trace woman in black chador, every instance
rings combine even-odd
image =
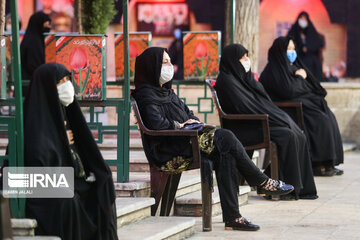
[[[302,102],[305,125],[305,131],[310,148],[311,158],[315,175],[330,176],[335,174],[342,175],[343,171],[333,167],[343,163],[343,155],[342,142],[336,119],[334,115],[329,108],[325,99],[326,91],[296,56],[295,46],[293,41],[287,37],[279,37],[274,42],[268,53],[268,63],[260,77],[261,82],[270,96],[275,101],[295,101]]]
[[[226,229],[239,230],[258,230],[259,226],[252,224],[240,215],[238,204],[237,192],[239,185],[238,181],[237,170],[242,174],[250,185],[258,187],[259,192],[267,194],[285,194],[292,191],[293,187],[282,182],[270,179],[258,169],[248,157],[242,145],[230,131],[223,129],[218,129],[206,127],[200,132],[199,145],[203,155],[214,163],[219,190],[224,221]],[[171,82],[174,72],[169,55],[164,48],[153,47],[146,50],[136,58],[135,73],[135,90],[132,94],[136,100],[144,123],[149,129],[157,130],[174,129],[180,129],[189,124],[200,124],[199,120],[179,98],[171,88]],[[188,138],[168,137],[165,139],[145,135],[143,140],[145,152],[150,165],[164,170],[173,169],[179,169],[175,166],[186,166],[190,160],[186,156],[192,156],[192,150]],[[177,159],[176,164],[171,164],[174,162],[173,158]],[[177,156],[184,156],[180,158]]]
[[[54,167],[74,167],[75,183],[74,198],[29,198],[26,202],[26,216],[37,220],[38,226],[36,230],[36,235],[55,235],[67,240],[117,240],[116,228],[115,194],[111,171],[103,159],[90,131],[77,101],[74,97],[74,89],[70,80],[70,73],[62,64],[50,63],[41,66],[35,71],[28,95],[24,103],[24,120],[25,166]]]
[[[299,57],[312,74],[315,76],[317,81],[323,81],[323,76],[321,58],[321,50],[325,45],[325,41],[323,35],[319,34],[315,28],[309,17],[308,13],[303,11],[298,16],[296,21],[288,32],[288,36],[294,39],[296,46],[297,44]]]
[[[36,68],[45,63],[45,51],[44,36],[43,34],[50,31],[50,26],[51,20],[49,15],[42,12],[35,13],[31,16],[23,39],[20,46],[22,73],[22,79],[27,80],[31,80],[32,75]],[[23,95],[25,96],[28,88],[24,87]]]
[[[255,80],[250,69],[250,60],[248,57],[248,52],[241,44],[231,44],[223,49],[220,64],[220,73],[215,84],[215,88],[221,105],[224,111],[229,114],[269,114],[270,136],[271,140],[276,143],[278,148],[279,166],[279,173],[280,179],[293,185],[295,189],[291,194],[283,197],[283,199],[296,199],[300,198],[307,199],[317,199],[317,193],[314,181],[309,153],[305,135],[287,114],[277,107],[271,100],[260,83]]]

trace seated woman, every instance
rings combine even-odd
[[[25,166],[52,167],[74,167],[74,198],[29,198],[26,202],[26,217],[37,219],[36,235],[47,235],[58,236],[62,239],[73,240],[114,240],[118,239],[117,234],[114,186],[110,169],[105,162],[89,129],[74,94],[74,89],[70,79],[70,73],[62,64],[51,63],[42,65],[35,71],[28,94],[24,103],[24,142],[25,151],[24,156]]]
[[[238,183],[237,170],[242,174],[250,185],[257,186],[262,193],[269,194],[287,194],[293,190],[292,185],[287,185],[280,181],[276,181],[269,178],[258,169],[248,157],[242,145],[230,131],[223,129],[210,128],[210,130],[202,132],[200,138],[204,144],[200,144],[200,148],[203,154],[214,163],[225,225],[226,229],[239,230],[258,230],[259,226],[252,224],[240,215],[237,194],[239,184]],[[135,73],[135,90],[132,94],[136,100],[144,123],[149,129],[157,130],[176,129],[182,129],[186,124],[199,123],[199,120],[180,99],[171,88],[171,82],[174,72],[169,55],[164,48],[151,47],[136,58]],[[149,136],[144,136],[144,148],[150,165],[160,168],[167,168],[172,159],[178,156],[191,157],[192,151],[188,138],[179,139],[174,137],[160,138]]]
[[[307,199],[317,199],[317,193],[312,171],[310,156],[305,136],[292,119],[272,102],[260,83],[254,80],[252,72],[250,70],[250,60],[248,57],[248,52],[241,44],[231,44],[223,49],[220,64],[220,73],[216,82],[215,87],[222,109],[229,114],[269,114],[270,136],[271,140],[276,143],[278,149],[279,167],[279,173],[280,179],[293,185],[295,189],[290,195],[284,196],[281,199],[296,199],[300,198]]]
[[[337,122],[335,117],[329,108],[324,98],[327,94],[325,90],[297,57],[294,41],[287,37],[279,37],[274,42],[268,53],[268,63],[260,77],[260,80],[273,101],[293,101],[302,102],[305,126],[305,133],[308,140],[314,173],[314,175],[327,176],[340,175],[344,172],[334,167],[344,162],[343,155],[342,141]]]

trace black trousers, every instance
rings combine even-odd
[[[218,185],[223,216],[224,221],[231,221],[242,216],[239,211],[238,202],[239,180],[239,172],[246,180],[250,186],[258,186],[269,178],[259,170],[248,156],[244,148],[241,143],[231,131],[224,129],[217,129],[213,138],[214,142],[215,148],[208,158],[213,161]]]

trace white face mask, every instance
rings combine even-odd
[[[161,71],[159,82],[162,84],[164,84],[168,82],[172,79],[174,74],[174,70],[173,65],[164,65],[166,66],[162,66]]]
[[[251,62],[249,58],[247,59],[249,60],[240,61],[240,63],[241,63],[245,70],[245,72],[248,72],[250,70],[251,66]]]
[[[72,81],[66,81],[66,82],[58,86],[57,87],[59,97],[60,101],[63,105],[67,107],[69,105],[73,102],[74,98],[74,88],[71,82]]]
[[[308,26],[308,24],[307,20],[301,19],[299,19],[298,22],[299,26],[304,29]]]

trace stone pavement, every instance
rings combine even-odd
[[[326,177],[315,177],[319,198],[315,200],[281,201],[269,201],[257,196],[254,191],[250,193],[248,205],[240,207],[241,214],[249,220],[256,224],[260,225],[261,229],[257,232],[229,231],[224,230],[224,226],[221,215],[213,218],[213,232],[201,232],[201,218],[196,218],[196,234],[188,239],[195,240],[233,240],[237,239],[256,240],[346,240],[360,240],[360,151],[355,152],[350,152],[345,154],[345,164],[339,166],[346,172],[342,176]]]

